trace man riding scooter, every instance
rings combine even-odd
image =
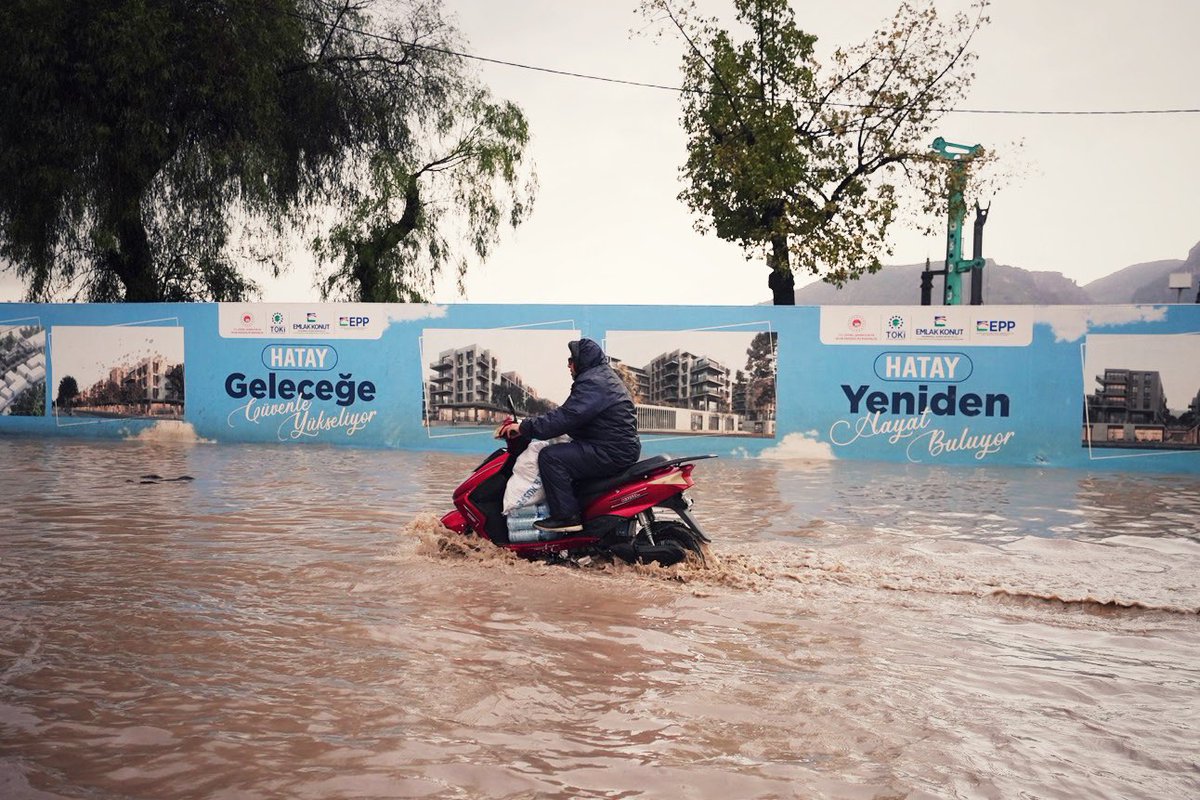
[[[567,434],[573,441],[546,446],[538,455],[538,465],[551,516],[534,522],[535,528],[552,533],[568,533],[582,530],[580,506],[573,487],[574,481],[599,479],[619,474],[638,461],[640,450],[634,405],[625,384],[611,367],[601,347],[593,340],[584,338],[569,343],[568,367],[573,379],[570,395],[560,407],[543,415],[527,418],[518,424],[509,419],[496,430],[496,438],[512,438],[519,435],[545,440]]]

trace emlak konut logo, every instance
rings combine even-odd
[[[308,311],[305,315],[305,321],[293,323],[291,327],[291,333],[310,334],[321,334],[328,333],[332,327],[329,323],[321,322],[318,312],[312,311]]]

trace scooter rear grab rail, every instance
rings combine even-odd
[[[685,463],[720,457],[716,454],[706,454],[704,455],[690,456],[677,458],[669,460],[660,464],[655,465],[652,471],[656,471],[667,468],[671,468]]]

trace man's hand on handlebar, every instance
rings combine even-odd
[[[494,438],[499,439],[512,439],[520,436],[519,423],[512,419],[506,419],[502,424],[495,429]]]

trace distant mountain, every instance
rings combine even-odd
[[[924,264],[885,266],[880,272],[847,283],[841,290],[821,281],[796,289],[796,303],[802,305],[880,305],[895,304],[916,305],[920,303],[920,282]],[[1059,272],[1037,272],[995,263],[989,259],[984,269],[984,302],[989,305],[1022,304],[1064,305],[1087,304],[1093,302],[1085,290]],[[941,276],[934,276],[932,302],[941,305],[943,281]],[[964,274],[963,293],[969,296],[970,276]]]
[[[1058,272],[1034,271],[996,263],[989,259],[984,269],[984,302],[990,305],[1019,305],[1030,304],[1053,305],[1155,303],[1177,302],[1177,292],[1168,288],[1168,275],[1185,271],[1196,276],[1190,294],[1181,298],[1183,302],[1194,302],[1200,277],[1200,242],[1190,250],[1187,260],[1165,260],[1132,265],[1082,287]],[[840,289],[819,281],[796,289],[796,303],[802,305],[857,305],[920,304],[920,273],[925,269],[923,264],[887,266],[875,275],[866,275]],[[934,276],[933,304],[941,304],[942,276]],[[968,294],[970,275],[964,275],[963,292]]]
[[[1083,288],[1099,303],[1174,303],[1181,294],[1168,288],[1168,278],[1173,273],[1188,273],[1200,277],[1200,242],[1191,249],[1186,260],[1166,260],[1134,265],[1088,284]],[[1192,290],[1180,298],[1184,302],[1195,302],[1197,279],[1193,277]]]

